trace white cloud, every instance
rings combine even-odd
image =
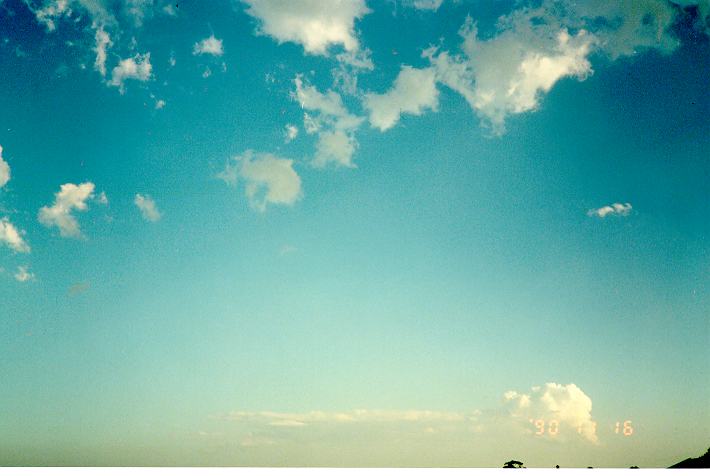
[[[541,387],[539,386],[532,387],[530,394],[521,394],[513,390],[506,392],[504,398],[512,417],[517,419],[528,428],[530,420],[543,420],[548,423],[554,420],[561,429],[558,434],[550,434],[550,436],[578,435],[590,442],[597,443],[596,424],[591,415],[592,407],[592,400],[578,387],[572,383],[565,385],[554,383],[548,383]]]
[[[463,48],[465,55],[453,57],[446,52],[437,55],[434,48],[424,52],[436,69],[437,80],[463,95],[470,105],[497,135],[505,131],[504,123],[507,116],[537,109],[542,94],[547,92],[563,77],[574,77],[581,80],[591,73],[591,65],[587,58],[595,39],[583,29],[571,36],[564,28],[557,30],[533,24],[527,17],[517,16],[509,21],[512,25],[491,39],[480,40],[474,23],[469,17],[460,32],[463,39]]]
[[[11,171],[8,163],[3,159],[2,154],[3,149],[0,145],[0,188],[4,187],[9,181],[11,177]]]
[[[153,222],[160,220],[161,214],[156,205],[153,199],[149,196],[144,196],[138,193],[134,197],[134,204],[137,206],[145,220]]]
[[[158,99],[160,100],[157,100],[154,107],[155,107],[155,109],[159,110],[164,108],[166,104],[166,101],[162,99]]]
[[[102,76],[106,76],[106,69],[107,49],[111,47],[113,44],[108,33],[101,27],[96,29],[95,36],[95,48],[96,56],[94,66],[95,70],[99,72]]]
[[[223,42],[221,39],[217,39],[213,34],[211,36],[200,41],[194,44],[193,49],[193,55],[200,55],[207,54],[215,56],[222,56],[224,52],[223,46]]]
[[[299,130],[296,126],[291,124],[287,124],[285,127],[284,134],[285,138],[285,142],[288,143],[295,139],[298,136]]]
[[[304,114],[304,127],[308,134],[318,134],[317,151],[312,163],[316,167],[324,167],[330,164],[348,167],[354,167],[352,157],[357,147],[354,133],[364,119],[350,114],[345,107],[339,94],[331,90],[325,93],[320,93],[313,85],[305,85],[301,77],[297,76],[294,81],[296,86],[295,96],[303,109],[312,112]]]
[[[294,42],[302,45],[307,53],[314,54],[327,55],[330,45],[340,45],[348,51],[353,51],[359,49],[359,43],[354,30],[355,21],[370,12],[363,0],[330,0],[326,2],[319,0],[244,0],[249,6],[246,11],[250,15],[260,20],[258,32],[270,36],[280,42]]]
[[[7,217],[3,217],[0,221],[0,244],[4,244],[16,252],[21,253],[30,253],[30,247],[24,239],[23,236],[25,231],[20,231],[11,223]]]
[[[613,204],[604,206],[596,209],[590,209],[587,213],[588,216],[596,216],[600,218],[603,218],[609,215],[627,216],[632,209],[632,205],[629,203],[622,204],[620,203],[613,203]]]
[[[240,180],[245,181],[245,192],[252,208],[264,212],[268,204],[291,205],[301,198],[302,194],[300,178],[293,168],[293,161],[289,159],[283,159],[268,153],[255,153],[249,149],[241,155],[234,157],[228,161],[224,170],[216,176],[233,186]]]
[[[74,210],[79,211],[85,211],[89,208],[86,203],[89,199],[93,198],[94,184],[90,182],[86,182],[79,185],[69,183],[61,185],[60,191],[55,194],[55,202],[50,206],[45,206],[40,209],[38,215],[39,222],[48,227],[57,226],[62,237],[71,237],[78,238],[82,236],[79,225],[76,218],[72,213]]]
[[[365,94],[364,105],[369,111],[369,119],[372,126],[384,131],[392,127],[399,121],[401,114],[405,113],[420,115],[427,109],[436,110],[438,106],[438,92],[435,79],[435,68],[417,69],[403,65],[391,89],[383,94]]]
[[[414,0],[413,5],[416,9],[423,10],[431,10],[435,11],[438,10],[443,2],[443,0]]]
[[[111,81],[107,84],[118,87],[121,93],[125,92],[124,81],[131,79],[139,81],[146,81],[151,78],[152,68],[150,61],[150,54],[149,52],[142,55],[138,54],[130,58],[122,59],[117,66],[113,68]]]
[[[565,77],[583,80],[593,71],[588,57],[594,52],[602,52],[612,59],[633,54],[653,47],[664,53],[672,52],[679,44],[671,29],[677,18],[676,8],[665,0],[641,0],[633,2],[611,2],[600,0],[577,2],[569,0],[544,0],[537,8],[522,7],[499,19],[496,33],[484,39],[479,38],[476,26],[469,17],[459,32],[463,40],[460,53],[441,51],[433,47],[424,52],[436,69],[437,80],[462,95],[481,119],[496,135],[504,132],[506,119],[511,115],[537,110],[543,96]]]
[[[17,271],[14,275],[15,279],[20,282],[25,282],[34,279],[34,274],[28,271],[28,266],[24,265],[19,265]]]
[[[212,71],[211,70],[208,65],[208,67],[206,67],[202,74],[202,78],[208,78],[212,75]]]

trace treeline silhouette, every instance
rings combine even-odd
[[[688,458],[669,467],[670,469],[677,468],[690,468],[695,469],[706,468],[710,468],[710,449],[709,447],[705,454],[696,458]],[[523,462],[515,460],[511,460],[504,463],[503,468],[526,468]],[[638,469],[639,467],[634,465],[629,468],[631,469]],[[560,465],[556,465],[555,468],[559,469]],[[593,469],[590,465],[589,469]]]

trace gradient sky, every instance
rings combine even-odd
[[[664,466],[704,453],[710,443],[710,9],[708,1],[573,2],[563,1],[293,1],[0,0],[0,465],[170,465],[497,466],[514,457],[530,466]],[[622,435],[625,420],[634,434]]]

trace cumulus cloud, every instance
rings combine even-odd
[[[593,52],[600,52],[613,59],[653,48],[665,53],[672,52],[678,45],[671,28],[677,19],[678,8],[663,0],[640,0],[636,2],[610,2],[599,0],[576,2],[569,0],[544,0],[538,7],[522,7],[500,18],[495,33],[485,38],[479,36],[477,26],[469,17],[460,30],[462,41],[459,52],[440,51],[436,46],[424,51],[436,71],[437,80],[462,95],[483,122],[496,134],[503,134],[508,116],[536,110],[545,94],[564,78],[583,80],[593,73],[589,58]]]
[[[14,275],[15,279],[20,282],[26,282],[30,280],[34,279],[34,274],[28,271],[28,266],[24,265],[19,265],[17,271]]]
[[[565,385],[554,383],[547,383],[543,386],[532,387],[530,394],[522,394],[512,389],[504,394],[504,399],[512,417],[517,419],[528,427],[530,420],[543,420],[548,423],[554,420],[559,425],[554,434],[549,435],[553,436],[578,435],[592,443],[597,443],[596,424],[591,415],[592,407],[592,400],[578,387],[572,383]]]
[[[102,76],[106,76],[106,69],[107,49],[111,47],[113,44],[108,33],[101,27],[96,29],[95,36],[95,46],[94,51],[96,52],[96,56],[94,66],[95,70],[99,72]]]
[[[8,163],[3,159],[2,154],[3,149],[0,145],[0,188],[4,187],[9,181],[11,177],[11,171]]]
[[[57,226],[62,237],[70,237],[79,238],[82,236],[78,222],[76,218],[71,212],[78,211],[82,212],[88,210],[87,200],[93,198],[95,185],[89,181],[78,185],[70,183],[61,185],[60,190],[55,195],[55,202],[50,206],[45,206],[40,209],[38,215],[39,222],[48,227]]]
[[[159,220],[162,216],[156,205],[155,201],[149,196],[144,196],[137,192],[134,199],[134,203],[140,211],[144,219],[151,222],[155,222]]]
[[[445,52],[437,55],[434,48],[424,52],[434,66],[438,80],[463,96],[474,110],[497,135],[503,133],[506,116],[536,110],[542,95],[547,92],[562,78],[573,77],[581,80],[591,73],[591,65],[587,58],[596,39],[585,30],[580,30],[572,36],[565,28],[554,31],[534,24],[527,17],[519,16],[509,21],[512,25],[488,41],[479,39],[476,26],[469,17],[460,32],[463,42],[464,55],[454,57]]]
[[[392,127],[399,121],[401,114],[406,113],[420,116],[427,109],[436,110],[438,106],[438,90],[436,86],[436,76],[434,68],[416,69],[409,66],[403,66],[400,71],[391,89],[383,94],[365,94],[364,105],[369,111],[369,120],[371,125],[384,131]]]
[[[294,79],[296,90],[294,96],[304,110],[311,112],[304,115],[304,128],[308,134],[318,134],[317,149],[312,164],[316,167],[324,167],[330,164],[348,167],[354,167],[352,157],[357,147],[354,132],[362,123],[363,118],[350,114],[345,107],[339,94],[331,90],[324,93],[319,92],[314,86],[305,84],[300,75]]]
[[[301,44],[307,53],[312,54],[327,55],[330,45],[341,45],[347,52],[359,49],[359,42],[354,31],[355,21],[370,12],[363,0],[332,0],[325,2],[318,0],[243,0],[249,5],[245,12],[259,20],[258,33],[270,36],[280,43],[291,42]]]
[[[217,39],[213,34],[211,36],[200,41],[195,43],[193,47],[193,55],[202,55],[206,54],[216,56],[222,56],[224,52],[223,46],[223,42],[221,39]]]
[[[4,244],[17,253],[30,253],[30,247],[23,238],[24,232],[19,230],[10,222],[8,217],[3,217],[0,221],[0,244]]]
[[[288,143],[295,139],[298,135],[299,131],[298,127],[292,124],[286,124],[284,132],[285,142]]]
[[[234,157],[228,161],[223,171],[216,176],[234,187],[241,179],[245,184],[245,193],[252,208],[264,212],[268,204],[283,205],[293,205],[302,195],[300,178],[293,168],[293,161],[289,159],[284,159],[268,153],[256,153],[248,149],[242,155]]]
[[[131,79],[144,82],[150,80],[152,73],[152,66],[150,62],[150,54],[149,52],[142,55],[138,54],[130,58],[122,59],[117,66],[112,69],[112,78],[108,84],[112,86],[118,87],[122,95],[125,91],[124,81]]]
[[[601,218],[603,218],[609,215],[626,216],[630,213],[632,209],[632,205],[629,203],[622,204],[620,203],[613,203],[613,204],[604,206],[596,209],[590,209],[587,213],[588,216],[595,216]]]

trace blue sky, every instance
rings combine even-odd
[[[709,3],[686,1],[603,2],[349,1],[336,2],[263,0],[168,3],[158,0],[0,0],[0,376],[0,465],[174,465],[497,466],[514,457],[531,466],[665,466],[706,451],[710,425],[710,285],[710,94]]]

